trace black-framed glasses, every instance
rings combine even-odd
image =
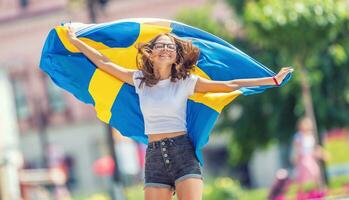
[[[167,49],[171,51],[175,51],[176,49],[176,44],[172,43],[162,43],[158,42],[154,44],[153,48],[157,50],[161,50],[165,48],[166,46],[167,48]]]

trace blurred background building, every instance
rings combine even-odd
[[[24,168],[29,169],[48,167],[55,165],[59,162],[65,162],[69,164],[72,185],[75,193],[91,193],[100,191],[110,183],[102,178],[97,177],[93,170],[93,163],[100,158],[108,154],[107,135],[107,127],[96,118],[93,107],[80,102],[73,96],[54,85],[52,81],[38,69],[41,52],[46,36],[51,29],[62,23],[71,21],[87,23],[97,22],[105,22],[122,18],[147,17],[169,18],[175,14],[178,9],[187,6],[193,6],[203,3],[204,0],[185,1],[155,0],[144,1],[140,0],[70,0],[0,0],[0,66],[2,82],[7,81],[6,86],[7,93],[2,91],[1,95],[5,95],[7,99],[2,97],[0,101],[14,102],[14,107],[1,112],[15,115],[11,117],[17,122],[12,121],[13,126],[11,130],[1,128],[1,132],[8,131],[8,135],[20,134],[13,145],[23,154]],[[5,115],[0,118],[1,123],[11,115]],[[124,145],[120,145],[124,149],[128,148]],[[141,170],[137,168],[133,170]]]

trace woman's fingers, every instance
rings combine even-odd
[[[291,67],[285,67],[282,69],[287,70],[291,70],[293,68]]]
[[[74,33],[74,31],[72,27],[68,25],[68,30],[70,33]]]
[[[288,72],[292,72],[295,70],[291,67],[284,67],[280,70],[283,72],[290,73]]]
[[[74,28],[69,25],[66,25],[67,29],[67,34],[69,38],[76,38],[76,36]]]

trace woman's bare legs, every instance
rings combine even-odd
[[[173,192],[173,190],[169,189],[170,188],[154,187],[149,187],[149,186],[144,188],[145,200],[172,200]]]
[[[198,178],[188,178],[177,183],[176,187],[176,191],[178,200],[202,200],[203,186],[203,180]]]

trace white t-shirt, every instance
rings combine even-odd
[[[171,132],[186,131],[186,112],[187,100],[194,92],[196,81],[198,80],[198,76],[192,74],[184,80],[184,79],[177,80],[176,82],[171,82],[170,78],[164,80],[160,80],[156,85],[149,87],[143,83],[141,89],[139,86],[141,80],[135,78],[144,76],[141,70],[134,72],[133,79],[136,92],[139,96],[140,106],[144,119],[145,131],[146,135],[150,134],[169,133]]]

